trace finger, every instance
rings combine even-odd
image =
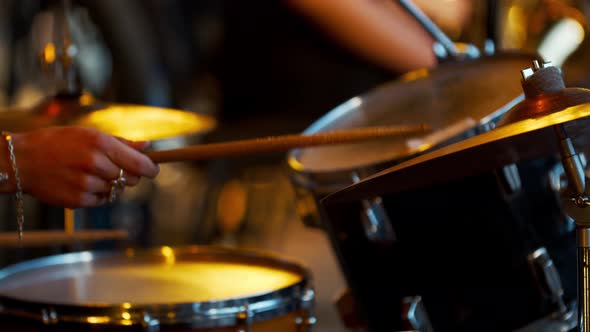
[[[130,173],[151,178],[154,178],[159,172],[159,167],[143,153],[139,152],[118,140],[113,138],[111,141],[112,143],[104,147],[107,155],[112,162]]]
[[[84,193],[73,194],[65,203],[64,201],[64,206],[68,208],[78,208],[91,207],[95,207],[103,205],[107,202],[107,196],[103,195],[104,194],[88,193],[84,192]]]
[[[125,171],[124,174],[124,178],[125,176],[127,186],[134,186],[138,184],[140,180],[140,177],[134,174]]]
[[[81,174],[73,185],[80,190],[84,192],[93,193],[102,193],[109,192],[111,185],[110,181],[106,180],[101,177],[95,175],[89,174]]]
[[[105,180],[113,180],[117,178],[119,174],[120,169],[104,152],[98,151],[93,151],[95,152],[90,152],[86,155],[78,160],[79,166],[85,173],[97,176]]]
[[[134,149],[139,151],[143,151],[147,149],[151,144],[151,142],[147,141],[132,141],[121,137],[115,136],[115,138]]]

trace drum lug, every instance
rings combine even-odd
[[[57,314],[54,308],[49,308],[47,309],[42,309],[41,314],[43,324],[48,325],[58,324],[58,319]]]
[[[158,332],[160,331],[160,327],[159,320],[156,319],[152,319],[151,315],[147,312],[144,312],[143,315],[141,324],[142,326],[142,331],[145,332]]]
[[[385,244],[390,244],[394,242],[396,238],[391,222],[383,205],[381,197],[373,197],[375,198],[362,200],[362,205],[361,218],[365,234],[371,242]],[[357,174],[353,172],[352,178],[355,183],[360,181],[361,177]]]
[[[511,196],[520,192],[522,188],[522,184],[518,168],[515,164],[510,164],[503,167],[497,172],[498,180],[503,191],[506,196]]]
[[[564,291],[559,273],[545,247],[541,247],[528,255],[528,259],[535,278],[536,279],[543,296],[550,299],[553,304],[557,305],[558,312],[562,314],[567,313],[568,309],[563,300]]]
[[[301,298],[301,316],[296,317],[295,322],[298,332],[312,332],[313,326],[317,323],[317,319],[314,314],[315,292],[313,288],[307,288]]]
[[[251,320],[252,314],[249,309],[247,303],[246,303],[243,308],[236,316],[236,320],[237,332],[249,332],[250,330]]]
[[[362,204],[363,208],[362,213],[362,218],[363,226],[366,235],[369,240],[376,243],[389,244],[393,243],[396,239],[395,233],[394,233],[391,222],[384,208],[381,197],[377,197],[369,200],[362,200]]]
[[[409,297],[404,297],[402,301],[402,320],[406,326],[404,327],[419,332],[434,332],[426,310],[420,296],[411,296]]]

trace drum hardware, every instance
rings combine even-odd
[[[500,186],[504,191],[508,200],[512,196],[518,193],[522,190],[522,183],[518,168],[516,164],[510,164],[503,167],[496,171],[496,175]],[[491,122],[484,125],[480,132],[487,132],[493,130],[497,124],[495,122]],[[520,98],[517,98],[516,100],[520,101]]]
[[[236,316],[236,324],[237,332],[250,332],[250,327],[252,318],[252,314],[248,308],[248,304],[245,304],[242,309]]]
[[[412,296],[403,298],[402,315],[402,319],[406,326],[413,331],[420,332],[434,332],[434,331],[429,318],[421,297],[419,296]]]
[[[460,55],[455,45],[451,39],[431,20],[410,0],[399,0],[400,5],[413,17],[419,22],[422,26],[438,43],[442,48],[444,52],[453,58],[456,58]]]
[[[471,59],[477,58],[481,55],[479,49],[473,45],[462,43],[455,43],[426,15],[410,0],[399,0],[400,5],[427,31],[435,40],[433,47],[433,50],[437,58],[454,60]]]
[[[388,245],[392,244],[395,240],[395,233],[391,225],[392,225],[388,215],[383,206],[382,199],[379,197],[372,197],[374,198],[362,200],[363,210],[361,218],[367,238],[373,242]],[[353,182],[357,182],[361,179],[356,171],[352,175]]]
[[[498,172],[498,176],[500,184],[507,196],[513,195],[521,191],[522,187],[522,183],[517,165],[515,164],[511,164],[501,168]]]
[[[41,315],[43,324],[46,325],[50,325],[57,324],[58,320],[58,317],[56,311],[55,313],[55,309],[50,307],[51,308],[45,308],[41,310]]]
[[[557,312],[535,321],[521,328],[515,330],[512,332],[572,332],[576,331],[577,323],[577,313],[576,315],[577,306],[575,302],[573,302],[567,306],[569,310],[565,313]]]
[[[143,332],[160,332],[160,325],[159,320],[155,319],[153,319],[149,313],[143,311],[142,316],[141,324]]]
[[[532,270],[540,289],[544,296],[548,298],[557,308],[556,314],[563,315],[571,314],[563,299],[564,291],[559,273],[548,253],[546,248],[542,247],[529,254],[528,259]]]
[[[556,125],[555,131],[560,143],[560,152],[565,172],[568,179],[568,188],[564,196],[564,204],[566,213],[572,217],[576,225],[576,234],[578,250],[577,258],[578,272],[578,331],[583,332],[590,331],[590,285],[589,279],[590,271],[590,219],[584,210],[590,203],[587,194],[587,183],[588,179],[585,174],[581,160],[572,142],[562,125]]]
[[[315,296],[315,292],[313,288],[309,288],[304,291],[301,297],[301,315],[295,318],[295,323],[297,326],[299,332],[312,332],[313,327],[317,324],[317,318],[314,314]]]
[[[590,204],[587,195],[587,178],[585,174],[584,164],[565,128],[564,124],[560,123],[553,126],[558,142],[558,148],[565,174],[568,180],[568,186],[564,192],[564,204],[565,212],[573,219],[576,226],[576,234],[578,249],[577,259],[578,271],[578,314],[577,325],[579,331],[590,331],[590,284],[587,279],[590,272],[590,242],[588,238],[590,227],[590,220],[582,210]],[[566,90],[561,71],[547,63],[540,64],[535,61],[532,68],[528,68],[522,71],[523,83],[523,89],[528,100],[533,101],[543,101],[546,95],[557,94]],[[546,277],[545,282],[549,294],[558,305],[560,313],[566,314],[567,310],[561,298],[563,291],[561,283],[552,263],[544,262],[545,266]],[[523,107],[513,109],[501,122],[508,123],[514,123],[523,119],[536,117],[555,111],[555,107],[549,103],[549,107],[537,107],[536,109]],[[541,260],[547,260],[541,251]],[[580,95],[579,100],[585,100]]]

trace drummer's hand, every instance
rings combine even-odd
[[[91,129],[78,127],[55,127],[23,133],[12,134],[16,160],[24,192],[28,193],[49,204],[72,208],[98,206],[107,202],[111,188],[111,181],[118,178],[120,170],[123,168],[128,187],[136,185],[142,177],[154,178],[159,173],[159,167],[140,151],[148,146],[150,142],[132,142]],[[4,172],[8,172],[12,181],[12,170],[8,161],[8,155],[5,141],[0,154],[3,158]],[[17,189],[13,181],[10,185],[13,192]]]

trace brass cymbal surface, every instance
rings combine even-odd
[[[87,93],[79,96],[53,96],[47,98],[29,110],[17,109],[0,112],[0,122],[5,130],[17,132],[52,126],[72,125],[93,128],[112,135],[121,137],[131,140],[145,140],[154,141],[205,133],[216,127],[216,121],[211,117],[191,112],[167,108],[129,104],[105,103],[97,100]]]
[[[492,130],[406,161],[366,178],[359,182],[329,196],[323,201],[327,203],[363,199],[385,194],[393,194],[439,184],[493,170],[509,164],[559,154],[559,141],[555,131],[555,125],[562,125],[576,147],[590,147],[590,90],[579,88],[566,88],[552,93],[539,93],[533,95],[511,109],[500,122],[500,126]]]
[[[423,69],[410,72],[396,80],[383,84],[368,92],[353,98],[335,108],[311,126],[306,132],[313,133],[342,129],[391,125],[410,125],[420,123],[428,123],[436,134],[423,134],[408,138],[391,138],[377,141],[300,149],[293,151],[289,158],[289,163],[292,168],[303,172],[320,172],[356,169],[393,160],[403,160],[430,149],[447,139],[457,131],[467,131],[486,123],[508,109],[505,105],[510,104],[523,94],[519,82],[519,71],[538,56],[532,54],[514,53],[505,53],[445,64],[430,70]]]

